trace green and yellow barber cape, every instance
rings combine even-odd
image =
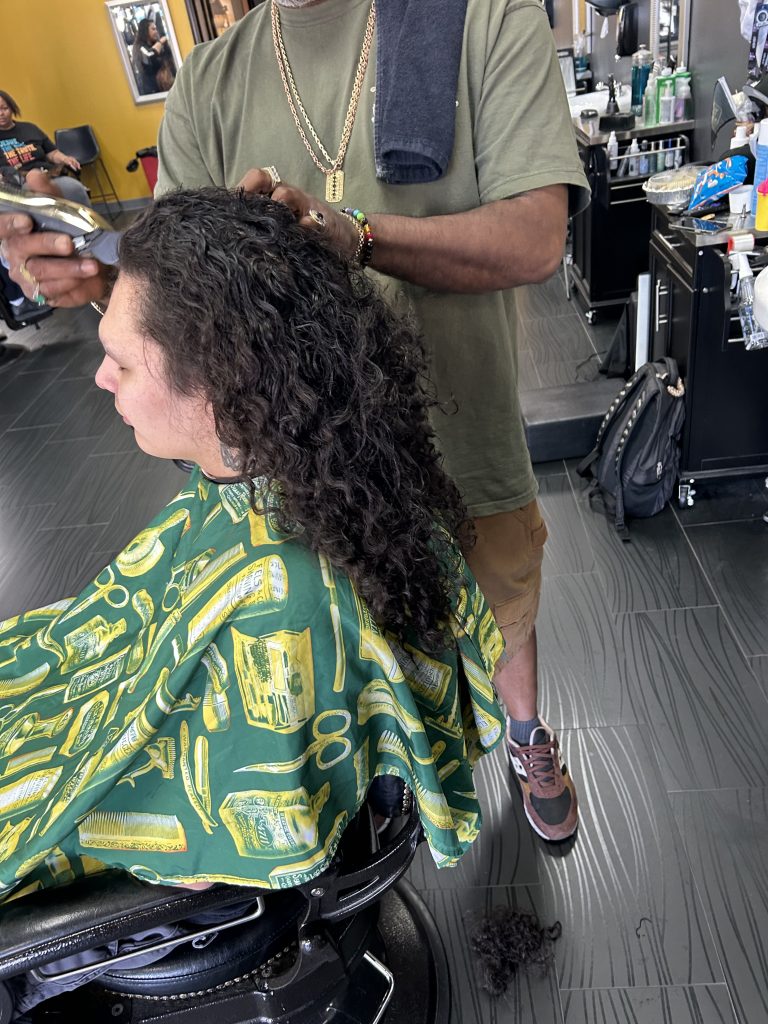
[[[471,767],[502,736],[503,720],[490,679],[503,644],[490,612],[468,571],[451,621],[455,643],[438,658],[380,631],[347,579],[295,537],[278,532],[271,514],[254,513],[247,484],[215,485],[195,470],[188,484],[79,596],[0,622],[0,894],[63,883],[105,865],[121,867],[149,881],[171,883],[214,881],[282,889],[303,883],[323,871],[375,775],[399,775],[412,790],[433,856],[440,866],[454,863],[478,835],[481,818]]]

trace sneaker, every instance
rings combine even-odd
[[[578,803],[574,784],[560,756],[558,741],[555,732],[540,718],[541,725],[532,731],[528,745],[518,744],[510,735],[508,727],[506,738],[510,764],[520,786],[526,816],[533,830],[545,840],[558,841],[566,839],[575,832],[578,824]]]

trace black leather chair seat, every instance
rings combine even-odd
[[[63,981],[65,968],[56,962],[161,925],[181,923],[185,933],[184,943],[153,963],[136,968],[117,961],[92,982],[44,1002],[30,1011],[29,1020],[40,1024],[120,1019],[124,1024],[154,1021],[168,1024],[372,1024],[380,1020],[394,989],[394,978],[385,965],[389,952],[378,926],[381,897],[387,907],[407,905],[392,899],[422,837],[417,808],[399,792],[391,806],[408,812],[391,823],[380,848],[368,806],[349,824],[330,868],[308,884],[274,893],[246,887],[216,886],[197,891],[150,885],[122,872],[106,872],[58,889],[37,892],[0,907],[0,1024],[12,1020],[12,987],[2,981],[23,974]],[[419,918],[429,919],[426,909],[411,903],[410,948],[396,938],[397,954],[413,966],[421,955],[433,963],[439,955]],[[414,995],[407,1024],[435,1024],[435,982],[426,980],[424,991]],[[211,923],[210,912],[220,913],[227,906],[227,921]],[[444,971],[440,987],[448,985]]]

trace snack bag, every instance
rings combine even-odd
[[[696,180],[688,208],[688,212],[700,211],[710,208],[715,205],[729,192],[743,184],[747,171],[747,159],[741,156],[727,158],[701,171]]]

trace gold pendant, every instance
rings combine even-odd
[[[340,168],[327,173],[326,180],[326,191],[325,198],[327,203],[339,203],[342,201],[344,188],[344,173]]]

